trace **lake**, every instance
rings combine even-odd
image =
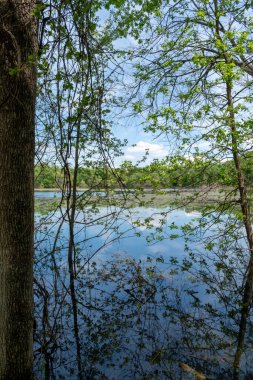
[[[247,261],[245,255],[246,247],[240,221],[234,215],[210,213],[204,217],[198,210],[177,209],[170,207],[133,207],[129,209],[112,206],[102,206],[87,205],[76,212],[73,235],[69,227],[70,212],[63,206],[43,213],[37,210],[35,224],[35,309],[36,327],[34,335],[35,373],[38,379],[192,379],[230,379],[238,329],[239,311],[243,279]],[[252,373],[252,322],[249,320],[249,329],[239,378],[244,379]],[[59,195],[55,193],[37,192],[35,197],[46,201]],[[236,238],[231,232],[231,225],[238,234]]]

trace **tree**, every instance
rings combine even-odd
[[[115,198],[104,197],[103,201],[109,205],[108,213],[100,215],[96,201],[88,207],[89,198],[94,196],[94,189],[103,188],[108,196],[112,185],[124,186],[118,174],[123,174],[127,183],[138,188],[140,195],[142,184],[156,188],[160,181],[159,169],[165,184],[169,171],[175,185],[198,183],[200,177],[197,172],[205,177],[205,169],[214,169],[225,161],[233,162],[228,178],[218,181],[223,185],[232,185],[231,197],[226,193],[226,202],[219,202],[213,212],[204,213],[200,227],[206,228],[208,213],[212,214],[210,223],[219,223],[221,214],[234,208],[236,223],[230,225],[238,234],[242,226],[247,243],[244,253],[248,261],[248,266],[240,288],[242,300],[236,305],[239,330],[234,365],[234,378],[237,378],[251,303],[253,278],[253,240],[250,204],[242,161],[250,147],[247,141],[252,132],[252,120],[250,108],[253,98],[249,93],[252,89],[252,39],[248,31],[252,24],[248,1],[242,3],[220,0],[192,2],[184,1],[137,0],[133,2],[121,0],[87,2],[76,0],[56,1],[37,5],[34,12],[35,2],[7,0],[0,2],[1,37],[0,60],[2,70],[0,84],[0,185],[0,221],[1,225],[0,238],[0,379],[28,379],[32,377],[32,334],[33,312],[32,290],[33,224],[33,185],[35,76],[36,54],[40,55],[39,68],[39,96],[37,102],[37,162],[52,173],[51,167],[41,163],[54,159],[55,174],[50,180],[57,181],[62,191],[62,198],[57,205],[58,220],[47,236],[39,240],[35,283],[36,295],[43,305],[40,311],[41,341],[38,349],[45,362],[45,379],[50,377],[50,361],[58,347],[57,334],[62,334],[58,340],[64,342],[64,323],[71,317],[75,344],[66,336],[66,350],[74,346],[77,368],[76,376],[81,380],[88,375],[94,376],[83,331],[80,327],[80,320],[86,322],[91,337],[93,320],[86,313],[90,306],[82,292],[83,285],[89,294],[90,259],[102,248],[123,234],[115,221],[125,206],[119,199],[120,208],[114,207]],[[111,43],[112,39],[129,33],[143,45],[138,52],[127,52],[127,60],[132,56],[135,72],[132,90],[134,111],[144,115],[146,129],[155,133],[164,134],[176,145],[175,154],[159,165],[156,161],[148,168],[139,170],[126,161],[118,171],[113,169],[112,157],[119,154],[121,144],[111,136],[107,94],[114,90],[110,75],[113,70],[118,77],[120,65]],[[153,267],[149,268],[147,282],[142,275],[140,266],[133,264],[134,278],[139,283],[137,293],[146,303],[148,293],[155,294],[155,286],[148,286],[154,274]],[[105,4],[105,8],[115,7],[113,16],[118,22],[118,31],[106,25],[97,25],[97,12]],[[239,238],[229,234],[227,241],[206,243],[207,250],[217,249],[220,257],[232,241]],[[76,191],[82,166],[86,171],[86,181],[90,189],[81,195]],[[51,286],[45,283],[41,267],[50,268],[53,280]],[[91,237],[85,235],[89,226],[96,226],[97,221],[101,228]],[[151,362],[161,361],[163,350],[152,352]],[[39,49],[36,40],[36,23],[34,14],[40,19]],[[94,250],[90,242],[93,238],[98,240],[102,235],[106,239]],[[60,273],[59,250],[68,269]],[[152,228],[152,219],[148,216],[143,223]],[[162,239],[161,228],[157,227],[155,237]],[[193,232],[188,224],[182,230],[185,234]],[[42,243],[49,239],[49,252]],[[183,264],[185,270],[192,265],[186,260]],[[52,315],[48,315],[49,302],[53,307]],[[67,306],[67,315],[63,315],[63,305]],[[144,283],[148,292],[140,290]],[[67,370],[70,374],[74,369],[70,366]],[[235,204],[240,206],[240,212],[235,208]]]
[[[52,248],[42,260],[45,268],[48,264],[48,257],[52,258],[52,269],[54,280],[54,287],[52,291],[44,283],[44,274],[41,275],[39,265],[35,270],[35,292],[44,303],[48,311],[50,295],[55,301],[56,314],[66,312],[62,305],[68,305],[70,311],[69,315],[64,317],[73,327],[73,341],[71,346],[75,351],[77,372],[69,364],[68,373],[75,376],[80,380],[87,377],[87,366],[92,367],[87,361],[87,346],[82,344],[84,328],[80,328],[80,316],[83,312],[79,294],[80,273],[89,263],[89,259],[102,248],[97,248],[90,258],[91,245],[84,253],[79,247],[84,245],[86,240],[96,240],[108,230],[109,220],[113,220],[118,213],[109,211],[99,219],[106,227],[89,239],[85,233],[87,226],[92,225],[98,211],[96,199],[92,205],[88,204],[95,190],[102,187],[107,194],[109,173],[113,171],[113,157],[119,147],[118,140],[113,140],[110,130],[110,123],[106,117],[109,112],[105,100],[110,84],[110,70],[108,66],[109,49],[111,40],[103,26],[99,25],[97,12],[101,5],[101,1],[58,1],[48,4],[43,4],[40,8],[38,14],[40,21],[39,35],[40,57],[38,68],[38,83],[39,93],[37,103],[37,141],[36,162],[38,171],[41,163],[42,171],[48,167],[41,162],[50,162],[49,171],[53,170],[55,179],[60,175],[57,185],[61,191],[61,199],[56,200],[57,206],[56,213],[60,212],[59,221],[54,222],[56,232],[49,233],[38,243],[35,257],[39,259],[40,250],[45,250],[44,242],[53,240]],[[44,311],[38,318],[38,330],[44,334],[35,334],[35,346],[38,341],[41,355],[39,359],[45,362],[44,378],[49,379],[51,371],[50,361],[55,352],[63,345],[69,344],[68,339],[64,340],[63,333],[56,345],[54,338],[58,333],[61,318],[50,315],[48,319]],[[65,285],[65,277],[59,268],[59,256],[66,253],[67,259],[68,280]],[[85,184],[88,188],[81,194],[77,192],[78,182],[81,174],[85,174]],[[62,282],[66,288],[62,290]],[[109,197],[104,197],[106,203]],[[53,324],[50,317],[55,319]],[[84,263],[81,267],[80,262]]]
[[[141,46],[132,54],[136,81],[131,93],[135,95],[133,108],[144,115],[148,115],[145,122],[146,130],[166,135],[170,141],[176,140],[178,157],[201,158],[206,161],[215,163],[230,160],[234,161],[230,177],[230,184],[233,188],[230,199],[226,198],[230,209],[236,204],[240,204],[240,212],[238,218],[242,223],[247,245],[245,252],[248,262],[246,272],[241,284],[242,296],[239,306],[237,347],[234,360],[234,378],[238,377],[239,366],[245,338],[247,322],[251,306],[253,279],[253,242],[252,219],[248,186],[242,164],[242,159],[252,147],[252,114],[251,109],[252,99],[252,63],[253,43],[251,31],[252,23],[252,3],[248,1],[236,2],[221,0],[190,2],[182,0],[176,2],[168,0],[160,1],[150,1],[138,2],[138,7],[132,6],[130,2],[115,2],[116,18],[121,26],[121,36],[130,32]],[[215,210],[224,212],[224,201]],[[148,13],[153,14],[148,19]]]
[[[35,111],[36,77],[35,63],[37,50],[37,33],[36,20],[33,14],[36,1],[9,1],[1,0],[0,5],[0,65],[1,69],[0,80],[0,184],[0,307],[0,379],[32,379],[33,347],[33,234],[34,230],[33,221],[33,184]]]

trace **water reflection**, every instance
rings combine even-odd
[[[74,280],[78,330],[73,323],[73,303],[71,298],[68,261],[69,228],[64,215],[64,209],[44,215],[37,214],[35,273],[35,306],[36,328],[34,333],[35,373],[38,379],[221,379],[231,379],[233,358],[238,327],[240,303],[243,286],[243,278],[247,263],[243,235],[235,238],[231,232],[232,218],[235,232],[242,231],[236,217],[227,215],[213,222],[213,215],[203,218],[200,213],[178,210],[147,208],[123,209],[87,206],[83,211],[79,210],[75,221]],[[252,322],[249,322],[247,339],[241,367],[240,378],[244,379],[252,373]]]

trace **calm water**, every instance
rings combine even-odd
[[[74,303],[70,287],[68,254],[70,242],[68,216],[64,209],[41,216],[38,212],[36,218],[35,308],[37,325],[35,333],[35,371],[38,379],[188,379],[192,378],[231,379],[231,370],[238,326],[238,304],[240,300],[240,286],[246,263],[237,252],[246,250],[243,237],[233,242],[226,233],[231,216],[227,215],[214,225],[210,216],[197,228],[202,215],[197,211],[145,208],[140,207],[129,210],[100,207],[87,207],[77,214],[75,222],[73,259],[74,285]],[[251,340],[249,331],[241,374],[242,380],[251,370]],[[59,194],[38,192],[35,197],[51,198]],[[78,313],[74,321],[73,309]]]
[[[60,191],[35,191],[34,194],[35,198],[40,199],[51,199],[56,198],[58,199],[62,197],[62,192]],[[92,193],[93,195],[97,195],[104,196],[105,194],[105,192],[97,191],[93,191]],[[84,191],[78,191],[77,194],[77,196],[81,196],[86,192]],[[90,191],[89,192],[90,194]]]

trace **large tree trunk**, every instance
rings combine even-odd
[[[37,35],[36,20],[33,15],[35,0],[0,0],[0,380],[32,380],[33,338],[33,198],[34,137],[34,121],[36,88],[35,57],[37,50]]]

